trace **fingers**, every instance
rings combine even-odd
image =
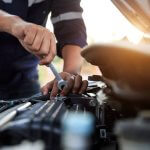
[[[43,51],[47,49],[48,49],[48,50],[44,52],[48,52],[44,54],[47,54],[46,57],[45,57],[40,61],[40,65],[46,65],[50,63],[52,61],[56,54],[56,50],[55,37],[53,35],[54,34],[49,35],[49,38],[47,37],[46,36],[44,40],[41,48],[42,50]],[[51,38],[50,39],[50,40],[47,39]]]
[[[46,36],[45,34],[42,42],[40,46],[38,51],[37,52],[38,55],[41,56],[39,55],[43,56],[41,55],[45,56],[49,54],[50,52],[50,43],[51,45],[49,34],[46,34]]]
[[[72,91],[74,94],[78,93],[78,91],[79,91],[82,84],[82,77],[79,75],[78,74],[75,78],[74,85]]]
[[[41,93],[42,91],[43,95],[47,95],[50,90],[52,89],[54,82],[54,80],[48,83],[44,86],[41,88]]]
[[[73,92],[75,94],[83,94],[86,90],[88,85],[88,81],[84,80],[82,82],[82,77],[79,75],[75,76],[68,73],[62,72],[64,73],[59,74],[61,75],[63,79],[67,81],[67,86],[64,87],[60,94],[63,96],[66,96],[68,93]],[[58,86],[58,81],[57,83],[56,79],[52,81],[45,85],[42,89],[42,91],[45,96],[46,93],[47,95],[50,89],[51,91],[51,97],[53,97],[57,96],[57,95],[59,91]]]
[[[50,97],[56,97],[58,93],[59,90],[57,86],[58,83],[55,79],[54,81],[53,88],[52,89]]]
[[[37,32],[37,31],[35,27],[30,27],[32,28],[28,28],[25,32],[25,36],[26,35],[23,41],[24,41],[25,44],[32,45],[35,39]]]
[[[74,85],[74,78],[71,77],[67,82],[67,84],[63,89],[61,93],[62,96],[64,96],[68,94],[72,89]]]
[[[32,51],[36,53],[37,51],[37,55],[38,53],[41,49],[43,40],[45,35],[44,34],[44,30],[43,29],[39,29],[38,28],[37,33],[34,39],[32,46]]]
[[[50,63],[52,61],[56,54],[56,47],[55,36],[47,29],[41,26],[33,24],[29,24],[28,22],[24,31],[25,35],[24,40],[22,40],[22,43],[23,47],[36,56],[40,58],[41,61],[40,62],[41,65],[46,65]]]
[[[81,87],[79,91],[79,95],[80,94],[86,93],[85,92],[88,86],[88,82],[89,81],[86,80],[82,81],[82,83]]]
[[[42,91],[43,95],[47,95],[51,89],[51,93],[50,97],[56,97],[58,93],[58,87],[57,86],[58,82],[55,80],[52,81],[48,83],[44,86],[41,88],[41,93]]]

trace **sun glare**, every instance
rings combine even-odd
[[[143,36],[143,33],[141,32],[128,22],[128,21],[113,4],[111,1],[112,0],[82,0],[81,3],[81,5],[84,10],[83,17],[86,25],[88,38],[88,43],[90,44],[94,43],[103,42],[117,41],[122,39],[125,37],[131,42],[135,44],[139,43]],[[52,32],[53,30],[53,28],[49,19],[47,23],[47,28],[49,28]]]
[[[105,42],[121,40],[123,37],[127,37],[128,40],[133,43],[136,44],[142,39],[143,35],[140,31],[130,24],[127,20],[113,4],[110,0],[82,0],[82,4],[81,4],[84,10],[84,14],[83,15],[87,29],[88,36],[88,40],[89,44],[97,42]]]
[[[135,44],[138,44],[142,39],[144,35],[144,33],[140,31],[132,25],[133,24],[128,23],[126,29],[126,31],[125,32],[127,37],[129,41]]]

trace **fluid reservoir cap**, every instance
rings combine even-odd
[[[66,133],[78,134],[87,136],[91,134],[92,134],[92,133],[94,129],[94,116],[92,114],[88,113],[84,114],[83,112],[74,113],[76,112],[71,112],[66,116],[68,117],[63,118],[62,123],[63,132]]]

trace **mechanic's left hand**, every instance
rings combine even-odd
[[[60,94],[63,96],[67,95],[70,91],[71,92],[75,94],[83,94],[86,90],[88,85],[88,81],[87,80],[83,80],[82,82],[82,77],[79,75],[75,75],[77,76],[68,73],[66,72],[62,72],[61,74],[60,72],[61,77],[65,80],[67,81],[67,86],[65,87],[64,88],[61,92]],[[57,86],[57,82],[55,78],[53,81],[49,82],[43,87],[42,88],[41,90],[44,95],[48,94],[49,91],[51,91],[51,97],[55,97],[58,93],[59,90]]]

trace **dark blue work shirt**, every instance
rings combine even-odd
[[[44,26],[47,20],[47,16],[51,11],[51,18],[54,28],[54,32],[57,39],[57,45],[58,55],[61,56],[61,50],[65,44],[73,44],[78,45],[83,48],[86,44],[86,31],[84,23],[82,19],[82,9],[80,6],[80,0],[0,0],[0,10],[6,11],[8,13],[19,16],[26,21],[30,22]],[[21,84],[22,79],[34,79],[38,78],[37,65],[39,60],[34,56],[25,50],[21,45],[17,39],[9,34],[0,32],[0,89],[14,88],[17,84]]]

